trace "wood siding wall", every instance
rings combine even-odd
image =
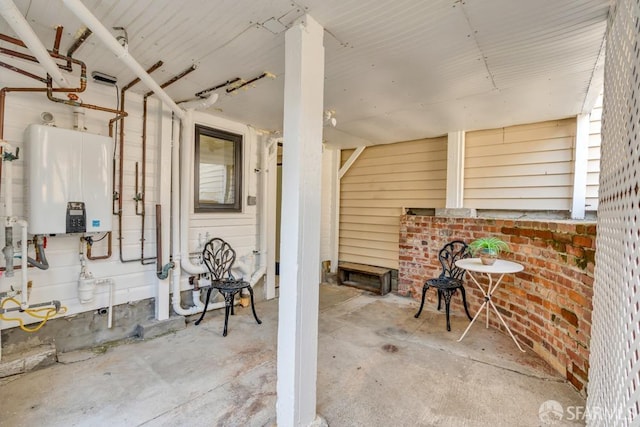
[[[78,234],[49,237],[46,253],[50,266],[48,270],[29,269],[29,280],[33,281],[30,303],[36,303],[56,299],[68,308],[67,316],[95,310],[108,305],[108,287],[98,287],[93,303],[81,304],[78,298],[78,277],[80,270]],[[218,214],[214,213],[192,214],[189,233],[189,249],[195,252],[207,236],[225,238],[236,250],[239,260],[253,267],[258,265],[260,256],[253,256],[253,250],[259,249],[257,231],[260,218],[256,206],[247,206],[243,201],[244,209],[241,213]],[[126,140],[124,165],[122,246],[124,259],[140,257],[141,217],[136,214],[133,198],[136,193],[135,182],[136,162],[141,162],[142,110],[142,96],[128,91],[126,109],[129,114],[125,121]],[[160,147],[171,142],[171,113],[154,97],[150,97],[147,123],[146,216],[144,231],[144,256],[156,256],[155,228],[155,204],[160,202],[160,175],[169,173],[168,165],[160,165]],[[112,278],[115,284],[114,305],[156,297],[157,292],[156,264],[142,265],[138,262],[120,263],[119,257],[117,221],[114,216],[113,255],[108,259],[87,262],[87,269],[97,278]],[[47,111],[53,113],[58,127],[70,129],[73,124],[72,108],[63,104],[50,102],[44,93],[12,93],[7,94],[4,139],[16,147],[24,148],[23,131],[31,123],[40,123],[40,112]],[[258,179],[254,169],[259,167],[259,151],[256,137],[243,125],[202,113],[196,113],[195,122],[245,135],[244,144],[244,195],[256,195]],[[24,160],[22,156],[13,162],[14,184],[13,192],[14,214],[21,218],[25,215]],[[85,102],[116,108],[116,92],[113,87],[102,86],[89,81],[82,97]],[[97,111],[85,109],[85,126],[89,133],[108,135],[108,120],[112,115]],[[2,71],[2,84],[11,87],[33,87],[33,81],[16,73]],[[20,274],[13,277],[0,276],[0,292],[20,286]],[[106,239],[94,244],[93,255],[106,254]],[[38,64],[24,64],[19,66],[35,74],[44,75]],[[14,321],[0,321],[0,330],[16,327]],[[19,239],[19,227],[14,227],[14,245]],[[188,288],[187,275],[183,274],[181,280],[184,289]],[[78,84],[78,77],[68,76],[72,83]],[[33,318],[22,315],[25,322],[33,322]],[[4,227],[0,231],[0,239],[4,242]],[[188,194],[191,208],[193,210],[192,195]],[[35,256],[31,246],[30,256]]]
[[[500,209],[517,210],[569,210],[571,206],[573,173],[573,149],[575,141],[576,123],[575,118],[471,132],[466,134],[465,178],[464,191],[464,207],[471,208],[496,210]]]
[[[599,178],[600,174],[600,152],[601,136],[602,100],[602,95],[600,95],[590,116],[589,143],[587,174],[586,211],[597,211],[598,205]]]
[[[398,265],[398,240],[399,220],[403,207],[424,208],[440,208],[445,206],[447,143],[447,137],[442,137],[368,147],[360,156],[341,180],[339,251],[339,260],[361,263],[397,269]],[[342,150],[342,165],[354,150]]]

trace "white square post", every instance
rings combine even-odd
[[[463,208],[464,202],[464,171],[465,149],[465,131],[457,131],[448,133],[447,154],[447,170],[446,193],[446,208],[450,209]]]
[[[304,15],[285,35],[284,129],[282,195],[281,258],[277,367],[277,422],[280,427],[322,425],[323,421],[316,414],[316,394],[319,286],[320,280],[320,247],[322,155],[322,136],[324,73],[323,29],[310,15]]]

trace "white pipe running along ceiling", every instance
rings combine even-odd
[[[145,68],[162,59],[166,64],[153,74],[159,82],[175,75],[192,63],[199,68],[166,90],[171,99],[192,99],[195,93],[236,77],[247,80],[269,70],[278,78],[260,80],[246,88],[228,93],[222,88],[214,110],[217,115],[261,129],[281,130],[283,114],[284,30],[303,13],[311,14],[325,29],[325,108],[336,111],[337,127],[324,129],[324,140],[344,148],[443,135],[453,131],[483,129],[569,117],[589,112],[602,86],[604,39],[610,0],[427,0],[307,0],[303,2],[239,0],[187,0],[179,2],[151,0],[112,0],[83,0],[83,4],[105,28],[122,27],[127,29],[129,53]],[[45,46],[54,40],[56,23],[65,27],[61,50],[68,48],[82,23],[56,0],[14,0]],[[133,73],[105,54],[105,47],[91,36],[74,54],[95,69],[117,76],[120,81],[130,81]],[[131,89],[142,94],[147,89],[141,86]],[[80,1],[65,0],[68,4]]]
[[[0,0],[0,14],[34,55],[52,78],[53,82],[62,87],[67,88],[71,86],[61,73],[59,69],[39,39],[18,9],[15,5],[12,0]]]

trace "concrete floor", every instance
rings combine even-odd
[[[469,321],[461,316],[452,316],[452,332],[446,332],[444,315],[427,306],[420,319],[413,318],[418,303],[395,295],[377,296],[351,288],[321,285],[317,395],[318,412],[333,426],[540,426],[539,407],[546,400],[554,400],[565,406],[585,406],[585,400],[532,352],[520,353],[508,336],[477,323],[461,343],[456,341]],[[227,338],[221,336],[223,315],[221,311],[210,313],[199,327],[191,323],[184,330],[147,341],[117,345],[99,351],[62,355],[59,359],[67,361],[44,369],[0,380],[0,426],[7,426],[270,426],[275,425],[276,382],[277,300],[259,303],[256,308],[264,324],[257,325],[248,309],[239,309],[231,319]]]

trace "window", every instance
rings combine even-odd
[[[235,134],[228,132],[199,125],[195,125],[195,175],[194,204],[195,212],[215,212],[219,211],[240,212],[242,208],[241,200],[242,178],[242,135]]]

